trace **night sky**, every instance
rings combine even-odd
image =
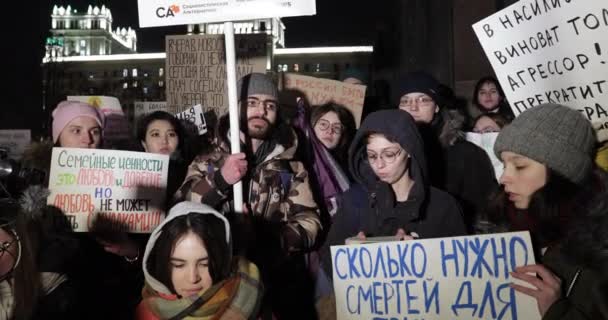
[[[41,113],[43,102],[41,61],[44,54],[44,42],[46,37],[50,35],[49,30],[51,25],[50,16],[54,5],[69,5],[81,12],[86,11],[89,4],[99,6],[104,5],[111,9],[114,20],[113,27],[134,27],[138,32],[138,52],[164,52],[164,35],[185,34],[186,26],[140,29],[138,21],[137,0],[77,0],[65,1],[37,0],[26,9],[13,10],[9,13],[11,17],[2,19],[3,43],[7,44],[2,57],[4,61],[3,76],[8,80],[2,88],[3,105],[0,109],[0,128],[31,128],[42,133],[48,130],[48,118]],[[317,0],[317,16],[286,18],[282,20],[286,27],[286,47],[340,46],[353,45],[370,45],[374,44],[378,28],[386,28],[386,22],[390,13],[389,6],[376,4],[370,5],[370,1],[358,0]]]
[[[283,18],[282,20],[286,27],[286,47],[334,46],[339,45],[372,45],[374,40],[376,24],[384,19],[387,14],[385,6],[370,6],[370,1],[356,0],[317,0],[317,15],[306,17]],[[186,26],[148,28],[140,29],[138,25],[137,0],[108,0],[104,1],[88,0],[72,0],[70,1],[52,1],[50,7],[54,4],[66,6],[68,4],[80,12],[85,11],[89,4],[99,6],[104,5],[111,9],[114,20],[113,27],[133,27],[137,29],[138,39],[138,52],[155,52],[164,51],[164,36],[171,34],[184,34]],[[47,33],[50,26],[50,9],[46,18],[46,27],[42,31]]]

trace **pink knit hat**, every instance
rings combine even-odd
[[[52,114],[53,119],[52,130],[53,142],[56,143],[63,129],[74,119],[78,117],[84,116],[93,118],[100,126],[103,130],[104,124],[104,116],[98,109],[86,103],[75,101],[62,101],[56,107]]]

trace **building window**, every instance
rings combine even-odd
[[[128,87],[128,83],[126,82],[124,82],[122,87],[124,88],[122,89],[127,89]]]
[[[160,80],[158,83],[159,87],[164,87],[164,81]]]
[[[132,77],[136,77],[138,76],[138,72],[137,68],[133,68],[132,71]]]
[[[294,70],[294,72],[299,72],[299,64],[295,63],[297,64],[294,64],[293,68]]]
[[[137,88],[138,86],[138,81],[133,81],[132,86],[132,87]]]
[[[164,74],[164,68],[159,68],[159,77],[162,77]]]
[[[128,69],[123,69],[123,78],[126,78],[128,75]]]

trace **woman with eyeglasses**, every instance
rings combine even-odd
[[[343,106],[332,104],[329,104],[317,107],[312,110],[310,118],[310,123],[313,128],[316,137],[325,147],[338,162],[342,168],[346,171],[347,167],[347,156],[348,148],[356,130],[355,120],[351,112]]]
[[[499,114],[483,114],[474,119],[472,131],[476,133],[483,133],[500,132],[502,128],[510,122],[506,118]]]
[[[329,246],[344,244],[345,239],[356,236],[362,239],[380,236],[393,236],[399,239],[428,238],[456,236],[466,234],[466,230],[458,203],[452,196],[430,185],[423,143],[413,118],[407,113],[401,110],[385,110],[372,113],[364,120],[349,149],[349,166],[357,184],[353,186],[340,198],[338,211],[335,216],[322,255],[323,265],[331,276],[331,257],[329,251]]]
[[[74,284],[64,271],[71,260],[70,255],[77,244],[67,236],[68,228],[59,229],[60,221],[53,210],[45,205],[45,197],[35,196],[42,188],[34,188],[27,190],[19,203],[13,200],[4,200],[0,202],[0,319],[76,319],[77,293]]]
[[[473,231],[473,222],[485,206],[490,193],[498,187],[491,162],[484,150],[467,141],[463,128],[465,121],[464,115],[458,110],[451,108],[440,93],[440,85],[434,77],[427,73],[421,72],[413,72],[406,75],[400,83],[399,98],[399,109],[406,111],[414,118],[424,142],[425,154],[427,158],[430,170],[430,181],[433,186],[446,191],[457,199],[464,211],[466,224],[471,232]]]

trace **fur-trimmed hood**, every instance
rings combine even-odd
[[[444,148],[454,145],[457,141],[466,139],[466,135],[463,130],[466,120],[466,118],[464,114],[458,110],[444,108],[440,108],[440,110],[432,121],[431,125],[438,137],[439,141]]]
[[[32,142],[25,150],[23,154],[21,160],[23,168],[24,167],[36,169],[44,171],[49,171],[54,143],[50,140],[46,140],[39,142]]]

